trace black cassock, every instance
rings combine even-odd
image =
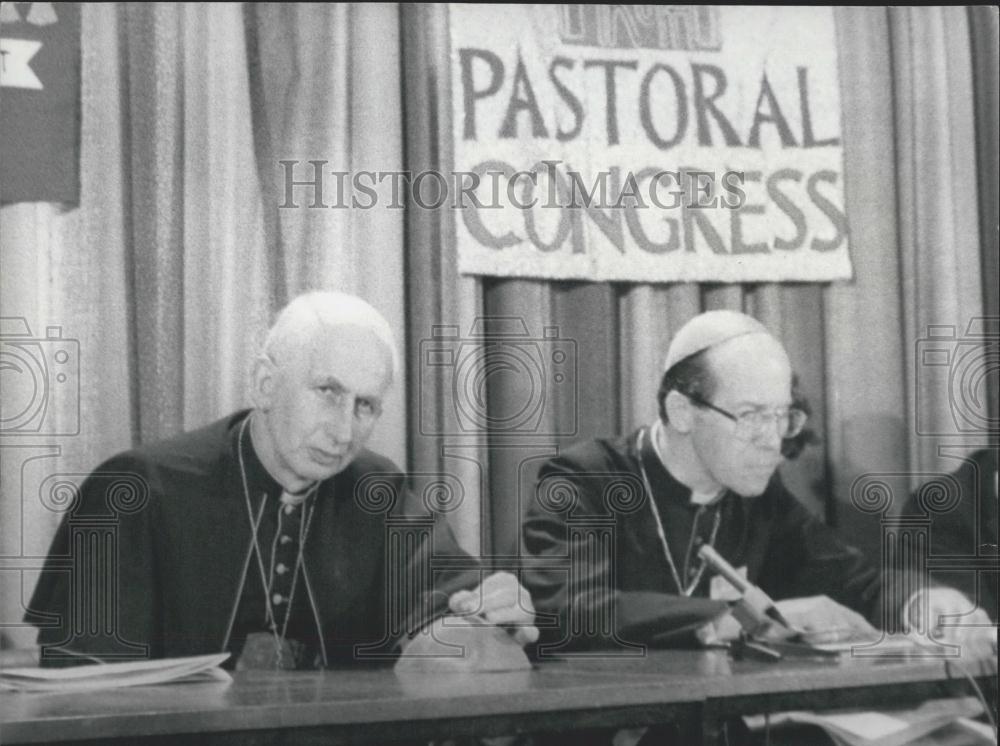
[[[112,457],[88,477],[54,538],[46,564],[27,611],[26,620],[39,627],[44,663],[63,663],[66,650],[106,659],[129,657],[171,657],[231,651],[238,655],[249,633],[271,633],[263,577],[273,578],[271,556],[278,543],[281,489],[259,462],[243,426],[248,413],[244,411],[192,432]],[[288,608],[286,635],[302,651],[307,666],[326,660],[329,665],[392,660],[405,636],[447,610],[448,596],[457,589],[475,587],[482,579],[476,562],[460,551],[449,528],[404,487],[403,475],[390,460],[365,450],[344,471],[325,481],[296,513],[311,514],[300,566]],[[264,557],[255,553],[251,523],[258,523],[257,543]],[[304,529],[292,513],[285,528]]]

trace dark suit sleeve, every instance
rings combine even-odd
[[[844,542],[835,530],[815,517],[784,488],[780,486],[773,505],[774,517],[773,530],[758,582],[761,588],[776,600],[825,594],[835,601],[862,614],[877,627],[883,627],[884,611],[889,605],[897,609],[902,599],[895,596],[897,584],[885,584],[883,573],[858,549]]]
[[[946,517],[932,519],[930,548],[929,555],[933,557],[971,557],[997,555],[995,536],[993,542],[975,543],[976,528],[971,519],[965,520],[957,516],[950,520]],[[987,612],[995,622],[998,618],[998,583],[1000,576],[996,571],[977,571],[971,568],[962,570],[935,571],[931,574],[930,583],[937,585],[945,585],[959,591]]]
[[[110,660],[161,657],[154,535],[156,499],[149,472],[138,459],[124,455],[111,459],[96,469],[81,486],[78,497],[65,515],[57,531],[26,614],[26,621],[39,627],[38,643],[42,648],[42,665],[66,665],[81,661],[74,653]]]
[[[994,571],[973,570],[975,558],[997,556],[997,505],[995,476],[997,467],[996,452],[985,448],[973,454],[945,481],[931,480],[912,494],[902,514],[930,519],[929,557],[965,558],[969,565],[968,569],[936,570],[931,574],[931,582],[956,588],[986,611],[994,621],[998,618],[998,573]],[[927,499],[921,500],[921,493],[936,486],[946,491],[951,483],[957,490],[955,503],[945,500],[947,507],[942,511],[927,510]]]
[[[404,611],[404,619],[397,642],[397,648],[435,619],[449,613],[449,600],[452,594],[460,590],[476,588],[486,574],[479,559],[471,556],[459,546],[445,514],[432,510],[417,493],[401,481],[400,486],[401,502],[400,509],[393,512],[394,529],[389,532],[389,543],[384,554],[390,570],[399,580],[398,585],[390,590],[389,603]]]
[[[573,647],[611,647],[627,644],[694,644],[694,631],[729,608],[722,602],[652,591],[623,589],[614,553],[629,552],[628,546],[619,546],[621,532],[600,528],[614,515],[607,510],[604,493],[610,481],[592,478],[595,470],[563,456],[543,465],[522,529],[526,553],[524,579],[536,609],[542,644]],[[613,475],[616,469],[606,462],[600,472]]]

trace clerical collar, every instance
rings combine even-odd
[[[691,498],[692,503],[700,506],[712,504],[720,498],[725,491],[721,491],[714,493],[701,493],[692,491]]]
[[[296,506],[302,504],[314,490],[315,484],[309,486],[306,490],[296,493],[290,493],[286,490],[283,490],[281,494],[280,500],[282,504]]]
[[[650,440],[654,454],[665,472],[679,485],[690,491],[690,504],[696,506],[705,506],[713,504],[722,499],[726,492],[725,488],[713,493],[696,492],[678,480],[670,471],[663,453],[660,448],[660,437],[663,425],[661,420],[657,419],[649,429]]]

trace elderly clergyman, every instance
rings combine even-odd
[[[365,448],[400,365],[388,322],[366,302],[342,293],[316,292],[297,297],[279,315],[252,370],[252,410],[238,412],[201,429],[118,455],[101,465],[82,486],[79,500],[60,528],[28,610],[28,620],[40,627],[43,664],[83,655],[111,659],[129,656],[169,657],[230,651],[241,667],[302,668],[356,663],[368,651],[372,658],[392,658],[420,629],[449,612],[470,613],[507,628],[521,644],[536,638],[530,601],[512,574],[500,573],[483,577],[480,570],[410,570],[433,556],[462,554],[443,521],[405,557],[392,550],[386,538],[388,519],[413,508],[397,466]],[[87,573],[104,571],[73,539],[74,525],[111,516],[117,520],[112,550],[105,554],[114,573],[111,582],[88,582]],[[113,481],[135,484],[142,496],[130,510],[108,513]],[[405,579],[391,588],[390,577]],[[92,624],[95,609],[103,623]],[[413,586],[422,579],[434,587]]]
[[[813,642],[876,637],[886,613],[905,620],[918,608],[932,616],[960,613],[964,624],[989,621],[969,600],[953,589],[935,588],[907,595],[887,592],[882,573],[810,512],[784,487],[777,470],[782,461],[782,442],[800,434],[807,415],[793,407],[791,365],[782,344],[751,316],[721,310],[703,313],[682,326],[669,346],[658,396],[659,418],[649,426],[617,439],[585,442],[570,448],[541,467],[537,490],[523,526],[525,548],[537,561],[524,578],[538,611],[542,642],[548,649],[639,644],[697,644],[734,636],[740,629],[728,612],[734,591],[699,558],[698,546],[707,544],[777,602],[778,611]],[[572,527],[614,517],[613,537],[588,549],[580,547],[588,532]],[[972,627],[971,633],[991,635],[992,629]]]

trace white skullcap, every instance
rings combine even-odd
[[[664,363],[664,372],[686,358],[735,338],[750,334],[771,334],[759,321],[745,314],[728,310],[713,310],[701,314],[688,321],[677,333],[670,344]]]

